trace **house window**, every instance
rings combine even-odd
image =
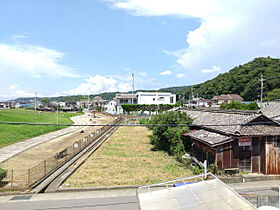
[[[170,103],[173,103],[174,99],[173,97],[170,97]]]
[[[155,101],[155,98],[153,98],[153,101]]]
[[[159,101],[164,101],[164,97],[159,97]]]

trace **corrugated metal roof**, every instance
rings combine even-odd
[[[188,209],[192,210],[199,209],[221,209],[225,210],[229,209],[233,210],[238,209],[257,209],[255,206],[241,196],[228,186],[222,182],[216,177],[212,175],[212,178],[209,173],[206,175],[201,175],[174,180],[167,182],[150,185],[138,188],[137,191],[137,196],[139,201],[139,205],[141,210],[148,210],[171,209],[175,210]],[[208,178],[204,180],[204,176]]]

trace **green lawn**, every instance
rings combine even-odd
[[[0,124],[0,148],[16,142],[20,141],[41,135],[46,133],[64,128],[66,126],[46,126],[24,125],[8,125]],[[21,109],[13,109],[9,110],[5,109],[0,109],[0,122],[16,122],[39,123],[56,123],[56,113],[48,112],[43,112],[39,113],[38,111]],[[80,113],[59,113],[59,123],[65,123],[70,124],[74,123],[69,118],[73,116],[80,115]]]

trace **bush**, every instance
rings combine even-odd
[[[216,162],[211,164],[210,163],[209,169],[208,167],[209,170],[207,171],[213,174],[220,175],[221,173],[221,172],[218,167],[217,163]]]
[[[149,124],[149,119],[141,118],[143,119],[139,119],[139,124],[145,124],[143,125]]]
[[[151,137],[151,144],[153,144],[155,149],[159,150],[163,150],[169,153],[168,154],[176,156],[178,161],[182,161],[182,156],[186,153],[182,137],[182,133],[190,131],[188,126],[170,126],[173,124],[188,124],[193,121],[186,113],[180,112],[173,112],[169,112],[163,113],[153,117],[148,123],[158,125],[162,124],[162,126],[149,127],[149,129],[153,131],[153,135]]]
[[[158,110],[161,111],[166,111],[171,109],[175,107],[177,105],[165,104],[158,104],[160,105],[152,104],[151,105],[145,104],[124,104],[122,105],[121,105],[124,111],[128,112],[141,111],[146,111],[153,112]]]
[[[238,110],[258,110],[259,108],[256,102],[250,103],[251,104],[246,104],[236,101],[231,101],[233,102],[225,103],[223,102],[220,107],[220,109],[227,110],[227,109]]]
[[[0,168],[0,181],[4,178],[6,177],[7,171],[7,170]]]

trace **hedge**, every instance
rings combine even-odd
[[[147,105],[149,104],[123,104],[122,106],[123,110],[127,112],[136,111],[158,111],[156,110],[164,111],[169,110],[177,106],[178,105],[164,104],[158,104],[160,105],[153,104]]]

